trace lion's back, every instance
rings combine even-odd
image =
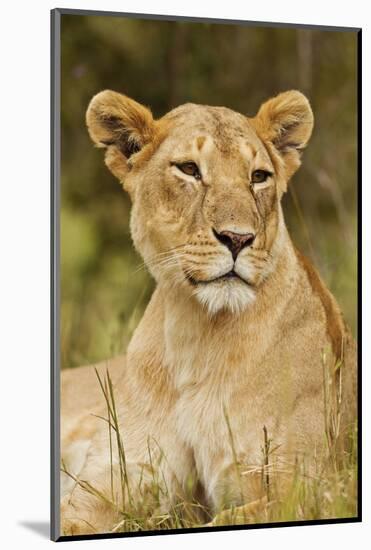
[[[66,369],[61,372],[61,411],[62,419],[71,416],[75,416],[87,410],[93,410],[102,405],[104,398],[103,393],[98,380],[97,371],[102,382],[105,378],[107,370],[114,385],[119,380],[123,373],[126,360],[124,355],[95,364],[74,368]]]

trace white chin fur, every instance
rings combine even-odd
[[[208,311],[212,316],[222,309],[226,309],[236,314],[240,313],[254,302],[256,296],[254,290],[244,283],[236,281],[222,281],[224,282],[219,282],[204,284],[199,284],[195,290],[194,294],[198,300]]]

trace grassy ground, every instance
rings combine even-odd
[[[112,532],[125,532],[193,528],[208,526],[266,523],[342,518],[352,518],[357,516],[357,435],[356,428],[350,435],[347,447],[343,446],[339,436],[340,409],[331,406],[331,374],[324,368],[324,381],[325,395],[331,408],[327,407],[323,434],[326,453],[317,463],[315,470],[310,472],[304,459],[296,459],[294,463],[286,462],[279,455],[279,449],[270,438],[266,428],[262,428],[261,463],[253,467],[235,462],[236,472],[242,488],[247,476],[259,474],[261,486],[261,500],[247,507],[227,508],[214,516],[202,500],[197,500],[198,479],[189,478],[180,498],[164,512],[163,502],[169,501],[166,487],[161,476],[161,462],[164,458],[161,452],[159,460],[155,459],[148,442],[148,464],[145,469],[151,472],[150,481],[143,482],[142,476],[137,487],[133,487],[127,474],[124,439],[119,426],[113,386],[108,374],[103,379],[97,375],[107,407],[107,415],[101,419],[106,422],[109,433],[109,447],[107,451],[111,457],[111,495],[103,494],[92,484],[73,476],[63,465],[62,470],[69,475],[87,492],[118,510],[119,520],[112,527]],[[119,458],[120,475],[117,495],[112,466],[112,457],[116,450]],[[233,435],[230,431],[230,444],[234,450]],[[225,420],[229,426],[227,414]]]

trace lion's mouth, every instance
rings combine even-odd
[[[228,272],[224,274],[211,279],[203,280],[196,279],[190,276],[187,277],[191,284],[195,285],[202,284],[207,284],[217,282],[221,282],[235,279],[239,280],[248,285],[249,285],[249,282],[245,280],[241,277],[233,269]]]

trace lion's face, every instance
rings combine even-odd
[[[226,109],[186,105],[167,115],[168,126],[166,136],[161,144],[145,164],[141,162],[136,175],[130,178],[134,202],[131,224],[134,241],[156,279],[185,286],[212,312],[227,306],[234,311],[242,309],[254,299],[256,288],[270,270],[270,252],[277,233],[279,210],[277,183],[274,165],[264,145],[246,118]],[[135,158],[133,158],[133,171],[135,171]]]
[[[258,288],[275,267],[275,252],[279,245],[282,222],[280,200],[288,179],[300,164],[299,153],[309,138],[313,126],[312,114],[307,100],[298,92],[287,92],[264,104],[255,118],[251,119],[225,108],[187,104],[172,111],[158,121],[154,121],[149,111],[132,100],[113,92],[103,92],[94,97],[88,109],[87,120],[90,133],[96,143],[107,147],[106,163],[130,193],[133,202],[131,228],[134,243],[156,280],[169,287],[180,287],[194,296],[213,314],[225,308],[239,313],[255,299]]]

